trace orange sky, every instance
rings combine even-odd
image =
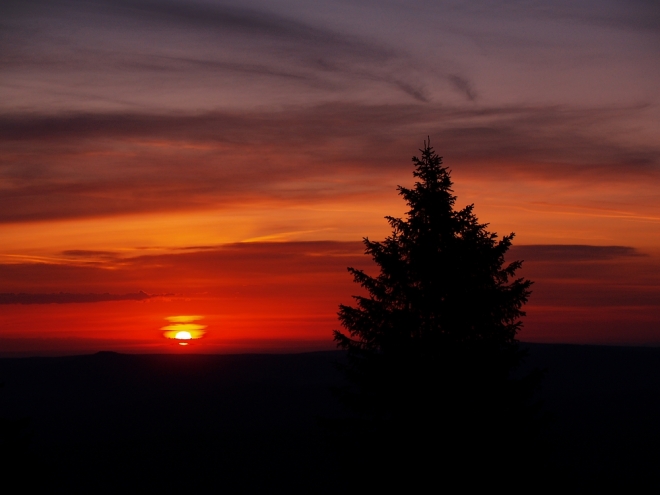
[[[658,30],[653,7],[643,2],[572,3],[554,0],[552,9],[514,4],[499,8],[477,0],[470,8],[451,2],[370,2],[273,3],[251,0],[246,3],[134,2],[131,8],[112,3],[35,2],[36,10],[12,0],[0,7],[4,36],[0,43],[0,291],[0,355],[61,354],[109,349],[136,352],[210,352],[279,351],[331,348],[338,303],[349,303],[357,290],[345,267],[371,267],[359,241],[365,236],[377,241],[390,233],[384,215],[402,216],[406,208],[395,187],[413,183],[411,158],[427,136],[452,172],[458,208],[474,202],[476,216],[498,234],[516,233],[512,255],[525,260],[523,274],[535,282],[521,339],[557,342],[655,344],[660,343],[660,123]],[[173,315],[203,315],[207,334],[185,349],[163,338],[161,329]]]

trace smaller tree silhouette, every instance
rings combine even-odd
[[[392,234],[380,243],[364,239],[366,250],[380,270],[376,277],[354,268],[348,269],[356,282],[366,289],[367,295],[355,296],[356,306],[341,305],[338,316],[347,334],[335,330],[334,338],[339,347],[348,351],[348,362],[344,368],[353,386],[344,390],[343,398],[360,414],[352,424],[369,437],[373,454],[395,470],[403,458],[418,467],[429,462],[452,470],[468,458],[471,465],[498,464],[489,455],[507,446],[514,449],[526,435],[532,414],[527,405],[537,377],[532,375],[516,379],[512,375],[523,356],[516,339],[532,282],[514,276],[522,261],[504,262],[514,234],[499,238],[476,219],[471,205],[456,211],[450,172],[427,141],[419,157],[413,157],[415,183],[412,188],[397,187],[409,207],[405,219],[386,217],[392,228]],[[421,454],[423,446],[432,447],[431,454]]]

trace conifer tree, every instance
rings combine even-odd
[[[414,450],[421,438],[454,448],[466,442],[501,441],[499,431],[510,431],[524,420],[526,403],[535,380],[531,376],[514,379],[512,374],[523,356],[516,339],[532,282],[514,275],[522,261],[504,262],[514,234],[499,238],[475,217],[472,204],[456,211],[450,172],[426,140],[420,158],[413,156],[415,184],[412,188],[398,187],[409,208],[405,218],[386,217],[392,229],[391,235],[381,242],[364,239],[366,250],[381,271],[374,277],[361,270],[349,268],[354,280],[366,290],[367,295],[355,296],[356,306],[341,305],[337,316],[347,332],[334,331],[334,338],[339,347],[348,351],[348,362],[344,369],[353,385],[343,396],[381,438],[407,439],[409,450]]]

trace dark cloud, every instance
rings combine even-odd
[[[121,294],[112,294],[108,293],[98,294],[91,293],[87,294],[65,293],[36,294],[28,293],[0,293],[0,305],[7,304],[58,304],[81,303],[92,303],[114,301],[140,301],[154,297],[141,291],[137,293]]]
[[[218,278],[217,284],[221,284],[223,276],[231,275],[230,280],[243,277],[265,279],[274,275],[298,275],[306,273],[326,273],[330,272],[344,274],[348,265],[354,263],[370,265],[369,257],[363,256],[365,246],[360,242],[320,241],[303,241],[299,242],[258,242],[229,244],[202,250],[195,246],[190,247],[190,252],[177,252],[170,254],[146,255],[122,260],[122,270],[145,270],[149,269],[160,270],[178,267],[212,277],[214,273]]]
[[[119,253],[111,251],[91,250],[64,250],[61,254],[68,257],[75,258],[89,258],[112,259],[116,259],[119,255]]]
[[[175,71],[182,72],[194,70],[198,73],[202,72],[234,72],[248,75],[272,77],[304,82],[313,85],[322,85],[322,80],[315,74],[293,68],[279,67],[253,63],[244,63],[184,57],[151,56],[148,61],[142,60],[133,62],[133,68],[147,68],[169,72]],[[121,63],[126,64],[125,59]]]
[[[212,250],[217,249],[221,246],[215,245],[200,245],[198,246],[186,246],[182,247],[174,248],[176,250],[189,251],[193,251]]]
[[[554,319],[570,326],[576,327],[576,321],[582,321],[587,325],[593,325],[607,313],[611,320],[626,318],[637,323],[648,318],[648,310],[660,308],[660,258],[656,255],[647,254],[632,247],[620,246],[566,245],[513,245],[506,258],[524,260],[520,275],[534,281],[528,312],[532,316],[539,311],[543,311],[546,319]],[[578,316],[574,312],[583,308],[599,308],[594,314]],[[657,315],[652,320],[657,322]],[[606,323],[603,328],[610,328]]]
[[[599,261],[630,257],[645,256],[637,249],[632,247],[622,246],[566,245],[519,245],[517,246],[512,246],[509,252],[509,257],[519,259],[523,259],[530,262],[570,262]]]

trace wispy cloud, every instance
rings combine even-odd
[[[74,109],[92,101],[117,108],[152,106],[168,107],[172,101],[171,95],[180,93],[183,86],[188,88],[186,98],[192,105],[217,106],[217,90],[222,87],[224,92],[242,92],[236,85],[253,86],[252,95],[261,88],[281,84],[284,91],[291,92],[319,88],[330,94],[351,93],[354,87],[376,83],[419,101],[429,101],[417,81],[420,69],[406,50],[361,34],[330,26],[322,20],[301,19],[294,10],[281,9],[279,14],[271,8],[255,5],[251,8],[237,3],[121,1],[75,2],[42,2],[40,9],[5,8],[6,43],[0,40],[0,64],[8,74],[4,88],[9,91],[41,93],[51,103],[68,99]],[[57,77],[47,84],[41,74],[57,72]],[[28,84],[11,84],[12,80],[20,81],[27,75],[30,80]]]
[[[477,97],[476,93],[473,88],[471,83],[463,77],[456,75],[449,75],[448,78],[452,85],[460,92],[464,94],[466,98],[470,101],[475,101]]]

